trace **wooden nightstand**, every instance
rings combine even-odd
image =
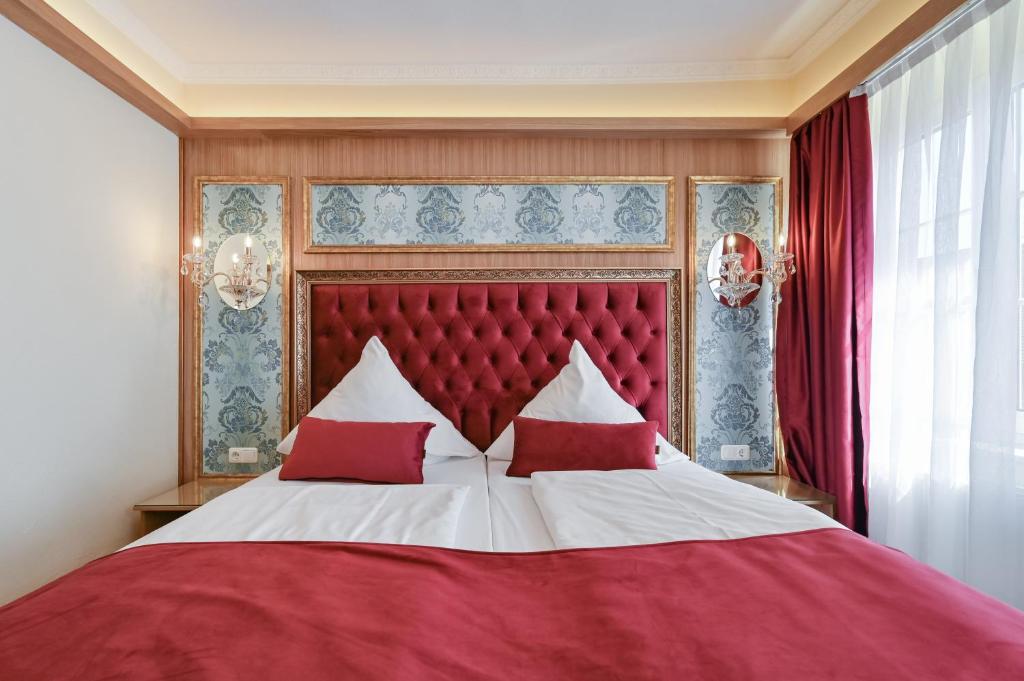
[[[812,486],[781,475],[765,475],[731,474],[727,476],[734,480],[757,487],[783,497],[814,508],[825,514],[831,518],[835,518],[835,497]]]
[[[136,504],[133,509],[140,512],[139,536],[147,534],[193,510],[226,492],[234,489],[248,481],[247,477],[242,479],[203,479],[192,481]]]

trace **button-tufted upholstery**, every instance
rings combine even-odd
[[[372,335],[379,336],[404,376],[478,448],[485,449],[529,400],[565,366],[573,339],[579,340],[615,390],[649,420],[657,420],[661,434],[668,434],[668,365],[666,329],[666,284],[662,282],[570,282],[562,283],[470,283],[318,284],[310,288],[310,406],[317,404],[358,361],[363,346]]]

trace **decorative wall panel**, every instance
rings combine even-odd
[[[707,264],[712,248],[721,248],[720,240],[732,233],[744,233],[754,241],[762,253],[772,253],[781,225],[781,180],[777,178],[725,178],[695,177],[690,180],[690,237],[691,251],[690,286],[691,378],[689,448],[698,464],[723,472],[776,472],[776,460],[773,376],[774,310],[769,283],[765,282],[753,302],[744,307],[730,307],[722,303],[708,284]],[[750,460],[722,460],[721,445],[749,445]]]
[[[206,253],[215,254],[225,239],[236,234],[249,234],[265,246],[275,266],[268,295],[251,310],[240,311],[227,306],[214,289],[215,283],[208,284],[200,296],[199,357],[198,367],[200,390],[197,441],[202,442],[201,475],[252,475],[271,469],[279,463],[276,447],[287,425],[288,327],[287,258],[287,181],[238,178],[197,178],[197,218]],[[229,447],[254,447],[259,451],[257,464],[228,463]]]
[[[675,176],[676,182],[672,251],[510,250],[454,250],[434,252],[411,249],[366,250],[340,249],[307,253],[306,234],[290,240],[291,270],[329,270],[345,272],[420,269],[437,270],[547,268],[679,268],[690,252],[686,236],[687,192],[678,184],[693,175],[785,175],[789,169],[789,142],[787,138],[675,137],[666,138],[641,135],[451,135],[367,136],[303,134],[231,137],[207,136],[182,139],[185,206],[196,206],[197,176],[288,176],[292,188],[304,195],[303,178],[488,177],[520,177]],[[181,481],[189,481],[200,469],[204,444],[196,439],[193,415],[197,413],[195,379],[194,289],[182,278],[183,317],[182,324],[184,424],[181,434]],[[290,215],[285,224],[302,233],[307,208],[302,196],[289,195]],[[193,210],[183,211],[182,239],[186,249],[193,234]],[[689,373],[682,377],[685,395],[689,395]],[[682,330],[681,345],[689,338],[688,326]],[[686,402],[680,408],[688,415]]]
[[[674,179],[645,177],[531,178],[490,177],[486,178],[356,179],[307,178],[305,191],[307,252],[355,250],[672,250]]]

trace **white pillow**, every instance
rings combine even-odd
[[[427,463],[435,463],[443,457],[472,457],[481,454],[454,426],[452,422],[425,400],[400,373],[382,342],[374,335],[365,345],[359,361],[330,392],[324,399],[309,411],[308,415],[316,418],[340,421],[391,422],[432,422],[436,424],[426,439]],[[283,454],[290,454],[298,429],[298,425],[279,444],[277,451]]]
[[[520,412],[521,416],[550,420],[598,423],[633,423],[645,420],[638,410],[623,400],[611,387],[601,372],[578,341],[574,341],[569,356],[569,362],[552,381],[542,388],[538,393]],[[490,459],[511,460],[514,446],[514,430],[511,422],[484,453]],[[661,465],[684,459],[685,455],[658,434],[656,440],[658,447],[657,464]]]

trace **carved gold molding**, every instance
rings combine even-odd
[[[516,282],[665,282],[667,291],[667,305],[666,316],[669,369],[668,402],[669,411],[668,440],[676,447],[682,447],[684,423],[683,393],[682,306],[682,274],[680,269],[666,268],[531,268],[527,269],[426,269],[337,271],[325,270],[295,272],[295,412],[292,424],[305,416],[310,407],[310,347],[310,295],[312,286],[322,285],[384,283],[471,283]]]

